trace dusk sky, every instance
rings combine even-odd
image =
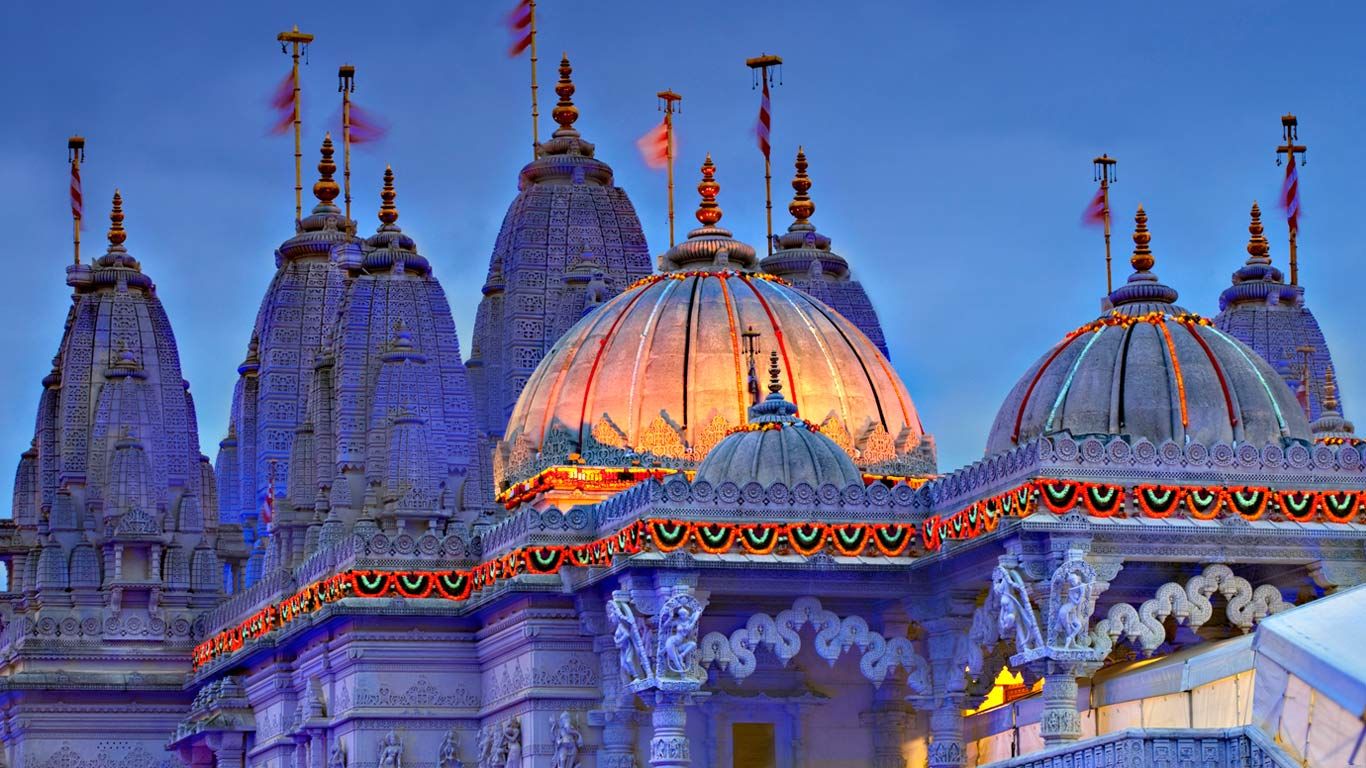
[[[1366,63],[1359,39],[1366,11],[1358,2],[979,3],[776,1],[719,3],[542,0],[538,5],[542,137],[549,135],[555,64],[562,49],[573,59],[581,128],[636,205],[653,254],[667,248],[664,175],[643,165],[634,142],[657,121],[655,92],[667,87],[685,96],[677,130],[680,233],[691,225],[698,165],[709,150],[716,162],[725,226],[763,250],[763,167],[752,133],[758,98],[742,60],[766,51],[784,57],[783,84],[773,91],[775,228],[786,228],[792,155],[801,143],[809,156],[817,223],[868,288],[885,328],[892,356],[939,448],[943,471],[980,458],[997,406],[1027,366],[1067,332],[1097,315],[1105,278],[1102,234],[1079,223],[1094,188],[1090,159],[1104,151],[1120,159],[1114,192],[1116,283],[1127,277],[1133,209],[1141,201],[1149,212],[1157,274],[1182,293],[1181,305],[1212,317],[1232,271],[1244,261],[1249,205],[1262,201],[1275,264],[1286,268],[1286,230],[1275,204],[1283,172],[1275,163],[1281,113],[1296,112],[1310,163],[1301,171],[1300,279],[1334,352],[1347,415],[1366,417],[1366,377],[1357,334],[1366,279],[1359,180],[1366,167]],[[109,197],[117,185],[124,195],[129,249],[155,281],[173,324],[198,408],[202,450],[212,457],[226,429],[232,389],[279,243],[293,233],[293,140],[269,135],[268,94],[289,68],[274,35],[294,24],[317,36],[303,71],[305,190],[316,177],[317,146],[338,106],[337,65],[357,66],[356,101],[391,125],[385,141],[353,153],[353,195],[362,233],[373,232],[383,165],[395,167],[402,226],[431,261],[452,303],[465,356],[494,238],[531,150],[527,59],[509,60],[503,18],[514,2],[335,2],[136,3],[5,3],[0,10],[0,56],[7,107],[0,125],[0,197],[8,274],[0,318],[10,333],[0,379],[6,417],[0,425],[0,498],[8,499],[12,464],[29,444],[38,397],[70,303],[63,270],[72,257],[65,140],[72,132],[87,136],[85,258],[103,254]]]

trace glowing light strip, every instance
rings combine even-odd
[[[727,311],[729,324],[728,328],[732,343],[734,365],[736,373],[738,417],[738,423],[744,424],[747,420],[747,407],[745,401],[746,388],[744,380],[745,373],[741,361],[740,343],[736,328],[738,320],[735,313],[735,309],[725,279],[718,276],[718,280]]]
[[[1238,419],[1233,406],[1229,388],[1221,366],[1213,354],[1205,340],[1196,332],[1193,324],[1189,322],[1182,322],[1182,324],[1203,349],[1216,373],[1226,403],[1226,407],[1231,428],[1236,428],[1238,424]]]
[[[802,320],[816,342],[821,351],[831,377],[836,389],[836,394],[844,423],[851,424],[847,400],[848,396],[831,351],[809,315],[793,301],[790,295],[783,293],[783,299]],[[870,376],[868,377],[870,388],[876,391]],[[863,370],[867,378],[866,365]],[[848,344],[852,352],[853,346]],[[857,360],[858,355],[854,353]],[[849,342],[846,336],[845,341]],[[884,429],[887,428],[884,422]]]
[[[1218,329],[1210,325],[1209,329],[1222,339],[1244,359],[1256,375],[1264,390],[1271,404],[1277,419],[1280,430],[1283,436],[1288,434],[1288,429],[1278,403],[1269,386],[1251,358],[1244,352],[1240,346]]]
[[[1104,328],[1096,328],[1092,335],[1072,365],[1053,404],[1048,418],[1045,424],[1044,432],[1051,432],[1057,412],[1069,391],[1074,377],[1082,361],[1091,347],[1101,336]]]
[[[1182,426],[1184,431],[1189,425],[1186,395],[1183,376],[1174,343],[1164,318],[1158,318],[1153,321],[1153,325],[1161,329],[1170,356],[1177,385]]]

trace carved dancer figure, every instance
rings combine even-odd
[[[508,720],[503,730],[503,734],[505,757],[502,768],[522,768],[522,730],[519,718],[513,717]]]
[[[554,748],[552,763],[552,768],[579,768],[580,764],[577,758],[579,750],[583,744],[582,734],[574,725],[571,713],[567,711],[562,711],[557,718],[551,718],[551,735]]]
[[[439,748],[437,764],[439,768],[463,768],[463,763],[458,756],[458,738],[454,729],[447,732]]]
[[[378,764],[379,768],[401,768],[401,760],[403,748],[400,740],[395,731],[390,730],[381,744],[381,749]]]

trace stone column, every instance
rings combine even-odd
[[[243,734],[239,732],[223,732],[211,736],[208,743],[215,753],[217,768],[245,768],[244,755],[245,751]]]
[[[931,741],[928,750],[928,768],[964,768],[966,755],[963,746],[963,719],[962,712],[965,701],[961,695],[951,695],[943,698],[931,713],[929,719]]]
[[[915,717],[909,712],[897,709],[877,709],[860,715],[860,725],[872,731],[873,756],[871,764],[872,768],[907,768],[902,752],[902,740]]]
[[[1062,661],[1046,659],[1035,665],[1044,679],[1043,694],[1043,709],[1040,721],[1041,735],[1047,749],[1078,740],[1082,733],[1081,720],[1077,708],[1078,678],[1091,676],[1100,667],[1100,662],[1074,661]]]
[[[633,710],[613,709],[590,713],[590,724],[602,726],[602,745],[597,754],[597,765],[601,768],[636,768],[637,763],[635,754],[636,728],[636,714]]]
[[[653,768],[681,767],[691,766],[690,746],[686,731],[686,713],[687,695],[683,693],[658,690],[654,692],[654,706],[652,714],[653,733],[650,744],[650,764]]]

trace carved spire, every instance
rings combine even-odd
[[[1269,265],[1271,261],[1269,255],[1269,244],[1267,239],[1264,235],[1261,220],[1261,213],[1258,205],[1255,201],[1252,205],[1250,215],[1251,219],[1248,228],[1250,235],[1249,241],[1246,249],[1249,255],[1248,265]]]
[[[382,204],[378,216],[384,227],[392,227],[399,218],[399,211],[395,205],[396,193],[394,185],[394,176],[391,166],[386,165],[383,187],[381,194]]]
[[[325,136],[321,146],[321,158],[317,167],[321,177],[313,186],[313,192],[321,204],[330,205],[340,192],[339,185],[332,179],[337,167],[333,160],[334,148],[329,132]]]
[[[771,351],[768,371],[770,378],[768,386],[770,393],[776,394],[781,392],[782,386],[780,379],[781,372],[778,361],[778,355],[777,351]]]
[[[1134,269],[1139,272],[1150,271],[1155,264],[1155,260],[1149,247],[1151,236],[1147,227],[1147,216],[1141,203],[1137,209],[1135,216],[1135,228],[1132,236],[1135,246],[1130,262]]]
[[[111,225],[107,235],[111,250],[116,249],[121,250],[126,238],[126,232],[123,227],[124,215],[122,209],[122,197],[117,187],[113,195],[111,212],[109,217]]]
[[[796,174],[791,183],[792,187],[796,193],[789,205],[789,211],[796,220],[795,224],[805,224],[815,210],[815,205],[808,195],[808,191],[811,187],[811,182],[807,174],[808,163],[802,147],[799,146],[795,162]]]
[[[1334,371],[1330,365],[1325,371],[1323,390],[1322,406],[1324,411],[1337,412],[1339,407],[1337,398]]]
[[[576,89],[571,79],[572,67],[565,53],[562,57],[559,67],[559,79],[554,89],[560,99],[552,111],[552,117],[560,126],[560,130],[571,130],[579,115],[577,107],[573,104],[572,97]]]
[[[699,222],[706,226],[714,226],[722,219],[723,213],[715,199],[720,189],[720,184],[714,180],[715,167],[709,152],[701,168],[702,178],[697,187],[698,191],[702,198],[700,205],[695,215]]]

